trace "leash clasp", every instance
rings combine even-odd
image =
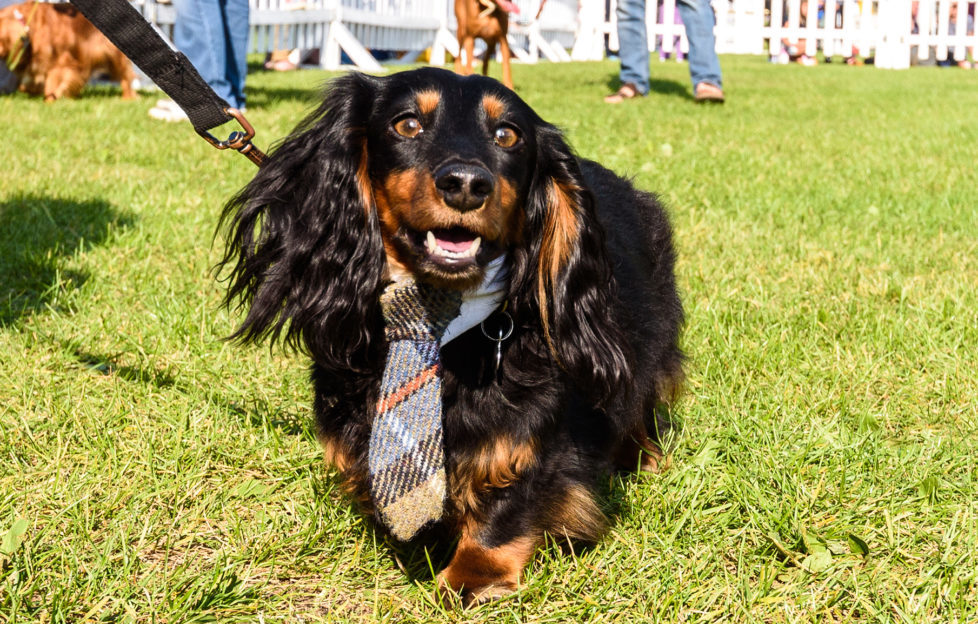
[[[224,111],[241,125],[243,132],[239,131],[232,132],[225,141],[221,141],[208,132],[199,132],[200,136],[218,150],[230,149],[234,149],[247,157],[256,165],[260,167],[267,156],[252,143],[251,139],[256,135],[253,127],[240,110],[233,108],[228,108]]]
[[[480,327],[484,336],[491,341],[496,342],[495,375],[498,376],[502,358],[502,343],[512,335],[514,328],[514,323],[512,318],[505,308],[498,312],[500,319],[497,331],[497,336],[492,336],[487,329],[486,324],[487,319],[480,322]]]

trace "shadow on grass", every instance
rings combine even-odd
[[[390,560],[405,576],[410,583],[428,584],[452,559],[459,536],[439,526],[424,532],[408,544],[396,543],[374,524],[371,518],[364,524],[372,540],[384,544]],[[599,504],[607,517],[609,531],[622,519],[635,513],[628,491],[635,486],[635,481],[642,478],[641,474],[622,472],[607,480],[607,484],[599,493]],[[582,541],[548,533],[539,547],[540,551],[534,553],[527,564],[540,557],[576,558],[601,547],[604,539],[593,542]]]
[[[650,93],[661,95],[665,95],[674,96],[691,101],[696,101],[687,87],[686,83],[663,79],[650,78]],[[608,93],[613,93],[617,91],[621,85],[618,74],[611,74],[607,81]]]
[[[366,543],[377,543],[392,567],[399,569],[408,583],[428,584],[451,562],[459,537],[457,533],[440,524],[424,530],[411,543],[399,543],[388,536],[370,514],[362,515],[356,502],[344,495],[339,504],[348,506],[361,514]],[[285,409],[264,399],[233,401],[217,392],[207,395],[206,402],[236,416],[244,426],[277,429],[290,436],[301,436],[311,440],[315,438],[311,415],[304,411]],[[70,343],[64,343],[65,350],[74,354],[80,364],[96,374],[117,376],[133,383],[150,384],[160,388],[168,388],[191,395],[199,395],[201,388],[194,382],[182,381],[165,370],[122,365],[118,356],[98,355],[84,351]],[[599,480],[598,502],[609,522],[610,529],[635,512],[630,491],[644,475],[631,470],[622,470]],[[556,557],[576,557],[600,547],[603,540],[594,543],[571,540],[564,536],[549,534],[541,548]],[[323,485],[313,485],[313,497],[324,504],[335,504],[330,493],[342,489],[342,479],[333,471],[323,477]],[[656,414],[659,431],[665,431],[667,438],[682,427],[672,416],[663,412]],[[675,444],[668,442],[664,445],[668,454]]]
[[[122,100],[122,91],[119,83],[112,83],[104,81],[89,83],[83,90],[78,99],[115,99]],[[138,100],[133,101],[138,103]]]
[[[113,375],[131,382],[151,384],[160,389],[172,387],[178,383],[168,372],[159,370],[148,370],[144,368],[121,365],[117,363],[113,357],[101,356],[79,350],[74,348],[73,353],[80,363],[90,370],[107,376]]]
[[[120,84],[99,80],[85,85],[78,96],[74,98],[65,98],[61,101],[80,100],[100,100],[115,99],[122,100],[122,92]],[[0,76],[0,96],[11,98],[21,98],[25,100],[35,100],[39,101],[43,100],[43,95],[39,94],[29,94],[17,91],[15,87],[13,91],[4,91],[2,86],[3,82],[3,76]],[[0,69],[4,69],[1,64]],[[142,95],[146,95],[145,91]]]
[[[0,328],[8,326],[25,316],[42,309],[53,302],[60,294],[79,287],[89,278],[86,272],[63,269],[64,259],[103,243],[114,227],[128,227],[132,222],[132,217],[119,212],[110,204],[101,200],[81,201],[34,195],[20,195],[0,202]]]
[[[199,395],[200,389],[193,380],[184,382],[167,370],[145,367],[124,365],[119,362],[120,355],[100,355],[83,350],[72,344],[67,342],[62,345],[66,351],[72,353],[79,363],[92,372],[107,376],[114,376],[129,382],[153,385],[158,389],[173,389],[188,395]],[[263,399],[254,399],[243,404],[224,397],[217,393],[207,395],[207,402],[240,418],[243,423],[253,427],[269,427],[277,429],[288,435],[310,435],[311,421],[298,412],[281,409]]]
[[[384,544],[392,562],[413,583],[427,583],[451,561],[459,536],[439,525],[424,531],[409,544],[397,543],[385,535],[384,531],[376,526],[372,518],[368,517],[365,526],[372,540]],[[623,470],[619,469],[600,479],[596,494],[598,503],[608,522],[607,527],[610,531],[625,518],[636,514],[634,498],[629,492],[648,474],[635,470]],[[599,538],[597,542],[584,541],[562,535],[547,533],[539,549],[558,557],[576,558],[602,546],[604,538]],[[657,410],[655,416],[660,431],[664,432],[662,446],[668,459],[677,446],[677,437],[682,430],[683,423],[663,410]],[[672,460],[667,459],[663,462],[668,466]],[[541,556],[538,551],[531,559]]]
[[[247,106],[251,109],[259,109],[268,107],[284,101],[295,101],[306,105],[310,110],[321,102],[326,81],[319,88],[302,88],[265,86],[247,87]]]

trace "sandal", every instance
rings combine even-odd
[[[724,94],[721,88],[713,84],[706,82],[699,82],[694,89],[694,99],[698,102],[724,103]]]
[[[625,83],[620,87],[618,91],[610,95],[604,97],[604,103],[617,104],[629,99],[643,97],[644,94],[640,93],[637,88],[633,83]]]
[[[296,70],[298,66],[287,59],[280,59],[282,60],[269,61],[264,64],[265,69],[269,70],[282,72]]]

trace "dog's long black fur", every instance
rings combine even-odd
[[[543,121],[516,94],[490,79],[425,68],[379,78],[354,73],[333,81],[321,106],[277,147],[253,181],[228,203],[222,220],[227,234],[228,304],[241,303],[248,311],[235,337],[246,341],[281,340],[311,356],[317,422],[328,459],[338,466],[349,490],[371,514],[367,476],[367,447],[386,351],[378,298],[392,271],[406,271],[441,288],[466,289],[479,282],[490,259],[506,253],[510,275],[506,301],[516,329],[503,346],[501,367],[495,368],[496,347],[477,326],[442,348],[444,431],[450,491],[444,521],[435,529],[460,538],[455,554],[439,580],[471,602],[491,598],[515,589],[522,568],[546,534],[595,540],[606,525],[597,503],[600,478],[617,466],[656,468],[659,406],[672,400],[683,378],[678,340],[683,314],[673,275],[674,257],[670,226],[657,200],[596,163],[575,156],[555,127]],[[420,241],[426,228],[456,239],[480,235],[484,243],[472,262],[458,268],[430,255]],[[477,210],[451,199],[444,183],[445,167],[487,178],[491,191]]]

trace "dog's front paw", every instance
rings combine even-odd
[[[667,469],[671,464],[671,456],[666,456],[659,450],[658,445],[652,443],[648,448],[644,447],[641,450],[639,464],[639,469],[643,472],[660,473]]]
[[[518,591],[518,584],[507,581],[496,581],[481,585],[465,585],[453,586],[452,582],[448,580],[444,572],[438,576],[437,595],[443,605],[448,606],[460,606],[465,609],[497,600]]]
[[[619,468],[626,470],[637,470],[643,472],[659,473],[671,466],[671,458],[664,455],[659,446],[653,440],[649,439],[643,430],[625,440],[615,455],[615,461]]]
[[[449,565],[438,576],[438,592],[444,604],[459,604],[465,608],[495,600],[513,593],[518,590],[521,573],[539,542],[538,538],[527,535],[498,546],[484,546],[468,532],[464,532]]]

